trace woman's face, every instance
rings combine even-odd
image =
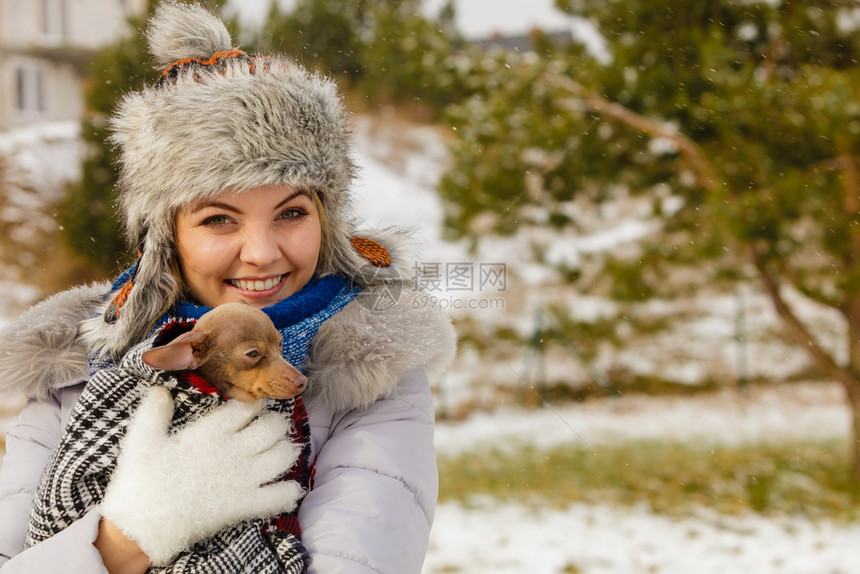
[[[245,302],[257,308],[273,305],[303,288],[313,276],[320,253],[321,237],[320,215],[310,193],[282,185],[257,187],[239,194],[224,192],[209,201],[187,207],[176,216],[175,235],[181,271],[197,302],[210,307],[229,302]]]

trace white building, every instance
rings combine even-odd
[[[129,32],[127,18],[132,15],[142,14],[148,0],[0,0],[0,131],[36,122],[74,120],[81,118],[84,110],[84,86],[86,67],[96,49],[115,40]]]

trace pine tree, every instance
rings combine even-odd
[[[450,0],[442,9],[437,18],[427,18],[422,14],[420,0],[299,0],[292,11],[284,12],[276,4],[272,5],[258,42],[264,49],[277,50],[299,60],[304,65],[336,76],[345,88],[364,97],[372,104],[400,104],[417,101],[429,108],[431,117],[449,103],[463,97],[464,89],[453,70],[452,52],[459,41],[453,29],[453,5]]]
[[[666,214],[662,245],[679,246],[678,237],[698,255],[737,264],[734,254],[744,254],[750,274],[760,280],[790,334],[823,374],[842,383],[854,411],[854,474],[860,481],[860,104],[860,41],[855,2],[817,0],[764,2],[728,0],[694,3],[683,0],[615,0],[607,2],[558,1],[565,11],[589,19],[600,31],[608,49],[605,59],[593,58],[579,48],[535,62],[522,58],[489,89],[450,113],[462,139],[455,148],[457,163],[443,180],[443,192],[452,200],[447,217],[451,230],[475,237],[489,228],[506,233],[529,219],[529,205],[539,204],[552,210],[575,197],[600,200],[621,184],[634,193],[654,194],[667,189],[684,201],[680,211]],[[847,327],[847,361],[841,361],[820,342],[784,300],[786,286],[841,313]],[[572,223],[560,216],[555,223],[561,227]]]
[[[328,74],[333,74],[351,83],[357,82],[363,76],[360,35],[363,27],[363,16],[367,11],[368,0],[349,2],[341,0],[299,0],[291,12],[283,12],[277,3],[273,2],[257,43],[263,51],[277,51],[293,57],[309,68],[316,68]]]

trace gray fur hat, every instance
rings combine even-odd
[[[357,253],[348,190],[355,171],[351,156],[352,137],[344,107],[333,81],[309,72],[294,61],[278,56],[252,56],[232,47],[230,34],[220,20],[201,6],[164,1],[158,8],[145,33],[151,54],[164,72],[156,84],[125,95],[110,123],[120,159],[118,202],[128,241],[141,252],[133,280],[106,302],[102,315],[83,323],[83,338],[95,354],[116,357],[130,347],[179,297],[183,288],[175,274],[174,222],[176,213],[185,206],[231,189],[239,193],[261,185],[283,184],[311,190],[319,197],[331,229],[324,241],[325,262],[318,274],[338,273],[361,283],[379,279],[380,262]],[[392,266],[391,277],[403,274]]]

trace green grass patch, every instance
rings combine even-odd
[[[860,519],[860,486],[852,480],[847,445],[841,441],[758,445],[702,447],[664,442],[635,442],[599,447],[596,453],[585,448],[567,447],[544,451],[526,448],[512,452],[481,452],[440,458],[440,499],[467,502],[475,495],[488,495],[499,499],[543,503],[559,507],[578,501],[630,505],[645,504],[656,512],[671,515],[682,515],[702,506],[727,514],[751,512],[769,515],[786,514],[851,521]]]

